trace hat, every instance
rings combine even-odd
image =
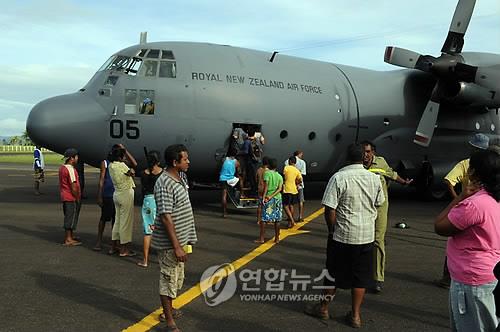
[[[72,148],[69,148],[65,150],[63,157],[64,159],[68,159],[76,156],[77,154],[78,156],[78,151],[76,149]]]
[[[475,133],[469,141],[469,144],[476,148],[485,150],[486,149],[488,148],[489,144],[489,139],[486,135],[479,133],[476,134]]]

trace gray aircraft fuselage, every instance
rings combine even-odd
[[[218,181],[218,161],[226,151],[234,124],[258,124],[265,138],[264,154],[284,161],[295,149],[303,150],[308,161],[308,179],[327,180],[334,170],[340,166],[346,146],[354,141],[373,140],[378,150],[393,166],[401,162],[407,170],[417,173],[423,161],[429,161],[434,167],[434,181],[438,182],[451,165],[468,154],[467,141],[472,132],[480,132],[496,137],[500,128],[498,110],[492,109],[478,113],[473,107],[459,106],[451,102],[441,110],[433,140],[429,148],[418,146],[412,142],[416,127],[435,82],[432,75],[415,70],[401,70],[382,72],[277,54],[271,63],[269,53],[241,48],[203,43],[177,42],[142,43],[119,51],[79,92],[47,99],[37,104],[30,113],[26,128],[33,141],[51,150],[61,153],[68,147],[78,148],[84,161],[96,167],[105,157],[113,144],[123,143],[139,162],[141,168],[145,166],[144,148],[162,151],[170,144],[181,143],[188,147],[191,164],[189,172],[190,179]],[[468,63],[486,66],[500,63],[500,56],[481,53],[461,53]],[[112,65],[117,55],[137,59],[136,67],[126,64],[131,71]],[[140,114],[144,97],[153,99],[155,106],[154,115]],[[143,57],[150,50],[159,50],[169,59]],[[157,66],[149,73],[146,68],[146,61]]]

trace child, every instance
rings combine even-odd
[[[264,243],[265,231],[265,223],[274,223],[275,233],[275,243],[279,242],[280,225],[279,224],[282,218],[282,204],[281,193],[283,185],[283,177],[276,171],[277,165],[277,160],[273,158],[269,160],[269,170],[266,171],[263,176],[264,186],[261,198],[263,203],[262,214],[260,226],[260,234],[259,239],[254,242]]]
[[[262,164],[258,169],[256,175],[256,179],[258,187],[258,190],[259,204],[257,208],[257,224],[261,224],[262,203],[264,203],[259,199],[262,197],[264,189],[264,183],[263,176],[268,169],[269,159],[267,156],[264,156],[262,160]]]
[[[137,263],[138,266],[146,268],[148,265],[149,252],[151,237],[153,231],[156,214],[156,204],[154,196],[154,187],[157,179],[162,174],[163,170],[160,166],[160,153],[156,151],[150,151],[147,155],[148,168],[143,171],[141,175],[141,182],[143,198],[142,212],[143,228],[144,237],[143,240],[143,260]]]

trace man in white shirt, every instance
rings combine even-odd
[[[382,205],[385,199],[382,185],[378,176],[363,168],[363,158],[364,152],[362,144],[352,144],[348,147],[347,154],[348,166],[343,167],[331,177],[324,194],[322,202],[325,208],[325,219],[328,229],[328,237],[326,267],[328,274],[334,280],[325,279],[324,299],[318,304],[306,308],[305,313],[322,319],[329,319],[328,306],[338,288],[345,289],[351,289],[352,303],[352,311],[346,315],[346,320],[351,327],[360,328],[361,324],[360,309],[366,289],[373,285],[373,249],[375,237],[375,221],[377,217],[377,207]]]

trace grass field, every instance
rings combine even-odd
[[[0,163],[6,163],[27,164],[33,164],[34,159],[32,153],[15,153],[9,152],[7,153],[0,153]],[[54,153],[44,153],[44,160],[46,165],[59,165],[63,162],[62,159],[62,155]]]

